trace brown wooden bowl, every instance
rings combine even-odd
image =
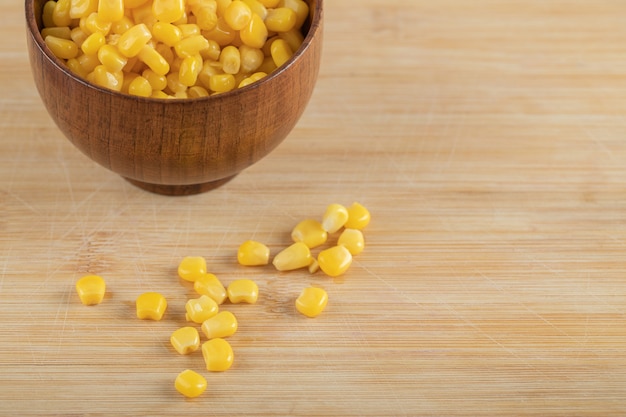
[[[31,67],[37,89],[50,116],[68,139],[88,157],[145,190],[166,195],[186,195],[207,191],[223,184],[245,169],[264,157],[283,141],[294,127],[308,104],[318,75],[322,45],[323,0],[308,0],[311,13],[305,28],[306,33],[303,45],[287,63],[260,81],[243,88],[205,98],[167,100],[137,97],[108,90],[92,84],[74,74],[47,49],[41,34],[41,11],[45,0],[25,0],[25,10],[28,32],[27,41]]]

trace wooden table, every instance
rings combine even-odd
[[[625,416],[626,411],[626,3],[619,0],[474,0],[326,1],[326,41],[319,81],[306,113],[288,139],[269,156],[214,192],[188,197],[165,197],[144,192],[95,164],[70,145],[47,116],[32,82],[26,53],[22,2],[3,0],[1,16],[0,201],[0,416]],[[247,268],[236,265],[236,247],[246,239],[263,240],[275,253],[289,243],[291,226],[303,218],[319,218],[327,204],[360,202],[370,209],[374,219],[365,231],[367,246],[341,280],[301,271],[280,274],[271,267]],[[239,317],[240,331],[230,339],[237,361],[227,373],[208,373],[198,352],[183,358],[169,345],[169,334],[184,323],[184,302],[195,293],[176,277],[177,263],[186,255],[202,255],[225,284],[240,277],[257,280],[261,294],[256,305],[223,305]],[[309,285],[323,286],[331,298],[325,314],[311,320],[296,313],[293,302],[300,290]],[[134,317],[134,299],[144,291],[161,291],[170,303],[162,322],[142,322]],[[81,305],[73,287],[76,280],[89,272],[104,276],[109,289],[103,304],[91,308]],[[187,367],[206,375],[210,386],[204,396],[187,401],[173,389],[174,377]]]

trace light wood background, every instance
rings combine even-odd
[[[192,197],[172,198],[145,193],[90,161],[69,144],[47,116],[32,82],[26,54],[22,2],[0,0],[0,84],[0,416],[17,416],[626,416],[626,2],[619,0],[397,0],[326,0],[326,41],[319,81],[308,109],[292,134],[275,152],[218,190]],[[246,269],[235,264],[237,246],[249,237],[266,242],[275,252],[288,244],[290,227],[303,218],[319,217],[328,203],[359,201],[370,209],[374,219],[365,232],[367,247],[342,279],[334,280],[302,271],[280,274],[269,268]],[[224,306],[239,316],[240,330],[231,340],[237,361],[227,373],[211,374],[203,370],[202,355],[178,356],[169,345],[169,333],[184,323],[183,304],[194,292],[176,278],[175,265],[185,255],[203,255],[224,283],[243,277],[256,279],[262,292],[257,305]],[[314,320],[296,314],[292,301],[303,287],[312,284],[326,287],[331,300],[325,313]],[[143,291],[161,291],[171,303],[163,322],[143,322],[134,318],[133,299]],[[84,273],[98,273],[106,278],[110,290],[103,304],[92,308],[80,305],[73,284]],[[187,367],[203,373],[210,383],[205,395],[186,401],[172,387],[176,374]]]

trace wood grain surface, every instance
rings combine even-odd
[[[272,154],[217,190],[191,197],[165,197],[144,192],[86,158],[64,138],[45,112],[29,71],[21,2],[1,0],[0,147],[0,416],[626,416],[626,24],[626,3],[620,0],[465,0],[326,1],[325,41],[320,77],[309,106],[292,134]],[[329,202],[348,204],[356,200],[370,208],[374,219],[365,231],[366,247],[343,278],[335,280],[301,271],[278,273],[271,268],[239,268],[234,260],[237,246],[249,237],[266,242],[274,253],[289,243],[289,229],[302,218],[319,217]],[[204,372],[201,355],[178,356],[169,345],[169,334],[184,323],[183,304],[194,292],[176,277],[176,264],[185,255],[202,255],[224,283],[243,277],[256,279],[262,292],[257,305],[224,305],[239,317],[240,329],[231,339],[237,361],[228,372]],[[331,301],[323,315],[311,320],[297,314],[292,302],[303,287],[311,284],[326,287]],[[171,303],[163,322],[145,322],[134,319],[133,299],[143,291],[161,291]],[[101,306],[82,307],[72,286],[85,273],[102,274],[110,290]],[[174,377],[187,367],[205,374],[210,386],[202,397],[186,401],[173,388]]]

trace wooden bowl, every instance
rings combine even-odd
[[[166,195],[186,195],[207,191],[223,184],[268,154],[285,139],[296,124],[310,99],[318,75],[322,44],[323,0],[309,0],[310,16],[305,28],[306,33],[303,45],[287,63],[260,81],[243,88],[205,98],[167,100],[137,97],[100,88],[75,75],[58,59],[46,47],[41,35],[41,11],[45,0],[25,0],[25,12],[28,31],[27,41],[31,68],[37,89],[48,112],[58,127],[71,142],[91,159],[145,190]]]

